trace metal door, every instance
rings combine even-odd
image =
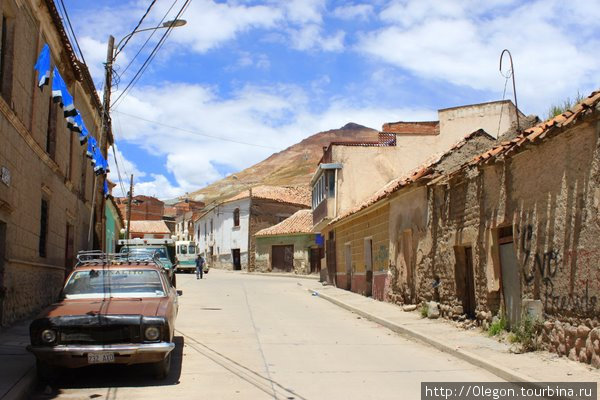
[[[508,327],[516,326],[520,322],[521,312],[521,285],[519,272],[513,242],[499,244],[502,276],[502,286]]]
[[[293,245],[273,245],[272,248],[272,268],[273,270],[277,269],[286,272],[291,272],[293,269]]]

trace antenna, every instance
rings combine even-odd
[[[504,49],[501,54],[499,64],[499,70],[501,75],[507,79],[512,78],[513,90],[515,105],[516,120],[517,126],[517,131],[520,132],[519,114],[516,89],[514,73],[514,68],[512,56],[508,49]],[[502,73],[502,63],[503,57],[506,52],[509,56],[510,62],[510,69],[506,75]]]

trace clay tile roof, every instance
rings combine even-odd
[[[278,202],[308,206],[311,204],[311,190],[307,187],[294,187],[272,186],[257,186],[252,188],[252,198],[271,200]],[[243,199],[249,197],[249,190],[246,190],[224,201],[224,203]]]
[[[255,235],[258,236],[270,236],[281,235],[300,234],[304,233],[307,234],[312,233],[313,222],[311,210],[299,210],[291,216],[278,224],[258,231]]]
[[[169,234],[170,231],[165,222],[161,220],[156,221],[154,220],[140,220],[136,221],[131,221],[131,225],[130,230],[133,233],[163,234]]]
[[[596,107],[600,106],[600,91],[595,91],[571,109],[546,121],[540,123],[521,132],[515,140],[513,140],[508,144],[502,143],[492,149],[474,157],[467,165],[474,165],[490,161],[502,155],[508,154],[518,150],[524,143],[533,143],[545,138],[547,135],[558,133],[567,128],[581,118],[595,111]]]

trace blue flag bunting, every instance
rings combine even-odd
[[[50,75],[51,57],[50,50],[48,44],[44,44],[39,56],[34,67],[34,68],[38,73],[38,87],[41,88],[45,85],[49,83]]]
[[[109,191],[108,183],[106,178],[104,181],[104,191],[103,189],[104,197],[107,198],[108,198],[110,194]]]
[[[69,92],[66,84],[63,79],[55,65],[53,73],[52,95],[54,103],[59,103],[63,110],[64,117],[74,116],[77,114],[77,110],[75,109],[74,102],[73,98]]]
[[[87,149],[86,154],[88,157],[89,158],[93,158],[94,152],[95,154],[95,149],[97,145],[97,143],[94,137],[93,136],[89,136],[87,143]]]

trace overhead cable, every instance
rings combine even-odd
[[[117,49],[115,53],[115,57],[120,53],[127,44],[133,35],[140,26],[156,2],[156,0],[152,0],[150,4],[143,15],[140,19],[135,27],[121,46],[121,47]]]

